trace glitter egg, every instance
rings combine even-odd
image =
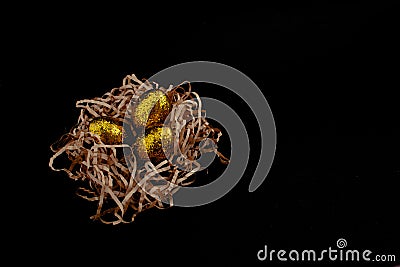
[[[122,142],[123,133],[122,126],[119,125],[114,122],[110,119],[102,118],[95,118],[90,122],[89,127],[89,131],[94,134],[98,135],[103,143],[110,145],[121,144]]]
[[[136,146],[138,154],[141,158],[146,158],[146,154],[150,160],[160,160],[165,159],[164,150],[171,148],[173,140],[172,130],[168,127],[162,126],[164,127],[154,127],[150,129],[146,130],[146,134],[142,137],[139,137],[136,142]]]
[[[162,125],[173,107],[170,100],[166,94],[159,90],[153,90],[146,93],[141,96],[137,105],[135,108],[133,118],[135,123],[139,126],[143,126],[147,128],[152,127],[158,125]]]

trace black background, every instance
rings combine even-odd
[[[6,55],[12,58],[7,67],[20,88],[24,89],[23,129],[19,130],[24,142],[31,150],[29,158],[16,168],[17,172],[29,171],[13,183],[13,187],[24,190],[23,204],[11,210],[24,217],[19,222],[10,246],[21,254],[15,261],[24,260],[24,255],[33,262],[57,264],[61,262],[97,264],[107,262],[129,266],[160,263],[187,266],[198,264],[230,265],[235,264],[283,265],[279,261],[259,263],[255,254],[266,245],[272,249],[325,249],[336,246],[336,239],[346,238],[349,249],[369,249],[377,254],[394,254],[400,259],[398,216],[399,201],[398,196],[400,136],[397,74],[398,29],[395,24],[397,15],[393,6],[361,1],[350,4],[340,4],[316,1],[296,4],[285,2],[254,6],[240,4],[218,7],[200,3],[178,8],[159,7],[156,3],[144,7],[135,3],[113,7],[98,4],[89,8],[78,6],[35,6],[35,11],[27,9],[12,20],[27,19],[19,26],[7,28],[11,34],[4,42]],[[215,61],[237,68],[255,82],[263,92],[274,114],[277,134],[277,144],[274,162],[266,180],[258,190],[250,194],[247,190],[258,159],[260,136],[255,118],[241,100],[222,88],[215,90],[205,84],[193,88],[201,95],[214,97],[232,106],[246,123],[252,146],[250,162],[244,176],[236,187],[219,201],[200,207],[153,210],[140,214],[134,224],[111,226],[89,220],[96,207],[74,195],[75,183],[64,174],[50,171],[48,161],[52,154],[48,146],[76,123],[79,112],[74,106],[77,100],[99,96],[121,84],[123,76],[134,73],[140,78],[147,78],[159,71],[175,64],[197,60]],[[25,150],[17,149],[17,157],[26,157]],[[227,150],[228,146],[223,143],[220,149]],[[31,142],[32,137],[43,142]]]

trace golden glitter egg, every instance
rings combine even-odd
[[[90,122],[89,127],[89,131],[94,134],[98,135],[103,143],[110,145],[121,144],[122,142],[123,133],[122,126],[119,125],[110,119],[102,118],[95,118]]]
[[[143,94],[140,98],[138,103],[134,111],[133,118],[136,124],[140,126],[147,127],[152,127],[158,125],[162,125],[170,112],[172,108],[171,102],[168,96],[159,90],[153,90]]]
[[[172,131],[169,127],[155,127],[146,130],[146,133],[144,137],[139,137],[136,142],[136,146],[138,154],[141,158],[146,158],[147,153],[148,158],[152,160],[157,160],[166,159],[163,151],[172,147],[173,140],[173,136]],[[164,145],[164,150],[163,149]]]

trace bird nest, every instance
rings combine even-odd
[[[66,172],[70,178],[81,182],[76,194],[87,200],[97,202],[97,210],[91,218],[107,224],[132,223],[138,214],[153,207],[161,209],[173,206],[173,194],[182,186],[187,186],[194,182],[194,174],[202,168],[196,160],[203,153],[215,153],[223,163],[228,163],[228,159],[219,152],[216,145],[221,137],[221,131],[217,128],[212,127],[206,118],[199,95],[191,90],[191,84],[187,82],[166,88],[147,80],[140,80],[134,75],[128,75],[123,80],[121,87],[115,88],[99,97],[77,101],[75,106],[81,110],[77,124],[50,147],[54,153],[50,159],[49,165],[52,170]],[[55,161],[61,157],[66,160],[61,163],[65,166],[57,169]],[[210,142],[201,142],[207,139],[212,140],[214,144],[210,146]]]

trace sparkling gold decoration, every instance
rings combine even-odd
[[[168,115],[171,110],[172,106],[170,101],[166,94],[159,90],[153,90],[146,93],[140,99],[138,104],[135,109],[134,116],[135,123],[140,126],[144,126],[149,127],[162,124]]]
[[[164,151],[171,147],[173,140],[173,135],[171,129],[168,127],[155,127],[146,131],[146,135],[143,137],[137,139],[136,145],[138,153],[141,158],[146,158],[146,154],[149,159],[160,160],[165,158]],[[164,149],[162,148],[164,144]]]
[[[122,139],[123,133],[122,128],[123,127],[118,125],[112,121],[104,118],[95,118],[90,122],[89,126],[89,130],[91,133],[99,135],[103,143],[110,145],[120,144],[122,143]]]

